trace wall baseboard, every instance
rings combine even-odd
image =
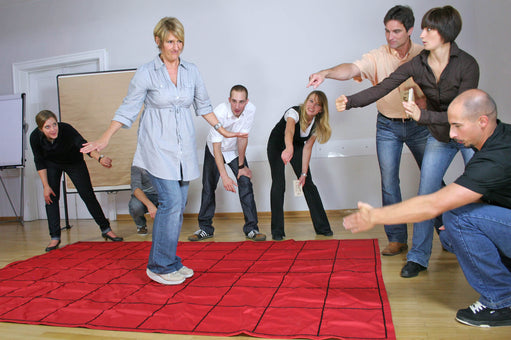
[[[326,212],[329,217],[342,217],[352,213],[356,211],[356,209],[344,209],[340,210],[327,210]],[[310,218],[309,210],[303,211],[285,211],[284,213],[285,217],[290,218]],[[228,213],[224,212],[215,213],[215,219],[243,218],[243,213],[241,212]],[[122,221],[130,221],[132,217],[128,214],[117,214],[117,220]],[[258,212],[258,218],[262,219],[266,219],[271,217],[271,212],[267,211],[265,212]],[[198,214],[194,213],[194,214],[187,213],[189,214],[184,214],[184,219],[198,219]],[[146,215],[147,220],[151,220],[151,218]]]
[[[327,210],[326,212],[329,217],[342,217],[357,211],[357,209],[342,209],[340,210]],[[286,218],[310,218],[309,210],[304,211],[285,211],[284,214]],[[215,218],[220,219],[243,218],[243,213],[241,212],[225,213],[227,212],[220,212],[215,214]],[[132,221],[131,216],[128,214],[117,214],[117,221]],[[267,211],[265,212],[258,212],[258,218],[263,219],[269,219],[271,216],[271,212]],[[0,218],[0,222],[5,222],[16,221],[16,216],[5,216]],[[184,219],[197,219],[199,214],[193,213],[195,214],[184,214]],[[146,215],[146,218],[151,221],[152,221],[150,216]]]

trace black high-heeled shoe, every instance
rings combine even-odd
[[[61,242],[61,240],[58,240],[58,243],[54,246],[49,246],[45,248],[45,251],[48,252],[54,250],[58,248]]]
[[[119,242],[123,241],[123,238],[121,237],[116,236],[116,237],[109,236],[107,233],[103,233],[102,235],[105,240],[105,241],[110,240],[114,242]]]

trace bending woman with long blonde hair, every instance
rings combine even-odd
[[[284,214],[283,210],[285,186],[285,165],[290,163],[302,187],[316,234],[329,236],[333,234],[318,191],[312,180],[309,164],[311,156],[312,148],[317,139],[320,144],[328,141],[331,135],[331,129],[329,123],[328,101],[326,95],[321,91],[313,91],[307,97],[303,105],[290,107],[273,129],[270,135],[267,148],[268,159],[270,164],[272,180],[271,195],[271,231],[273,240],[282,240],[285,235],[284,228]]]

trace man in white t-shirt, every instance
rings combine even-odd
[[[203,186],[202,191],[201,205],[198,218],[200,229],[187,238],[191,241],[197,241],[214,236],[214,229],[212,222],[215,211],[215,191],[220,177],[225,190],[235,193],[237,186],[245,221],[243,230],[247,238],[256,241],[262,241],[266,240],[266,235],[259,232],[257,213],[251,180],[252,174],[245,156],[248,138],[225,138],[216,131],[222,126],[229,131],[248,133],[253,124],[256,108],[248,99],[248,91],[243,85],[234,85],[230,92],[229,103],[222,103],[215,108],[214,112],[220,122],[211,129],[208,135],[205,149],[202,182]],[[228,175],[225,164],[229,165],[235,177],[236,181]]]

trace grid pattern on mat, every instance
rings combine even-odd
[[[383,283],[377,240],[335,240],[264,242],[179,242],[178,253],[184,264],[195,270],[195,275],[180,285],[166,286],[151,281],[145,274],[146,264],[151,242],[79,242],[27,260],[13,263],[0,270],[0,321],[70,327],[81,327],[114,330],[224,336],[242,334],[269,338],[350,339],[395,339],[389,304]]]

